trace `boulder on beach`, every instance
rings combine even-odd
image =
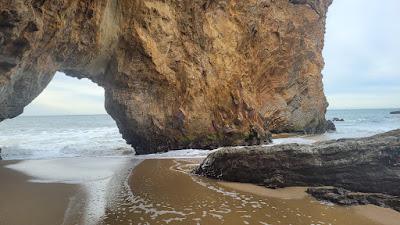
[[[395,196],[400,196],[400,129],[370,137],[353,139],[342,139],[315,143],[311,145],[293,144],[288,144],[272,146],[251,146],[239,148],[229,147],[223,148],[210,154],[194,172],[207,177],[237,182],[253,183],[272,188],[276,188],[292,186],[331,186],[343,188],[353,192],[380,193]]]

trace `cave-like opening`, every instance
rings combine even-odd
[[[93,156],[105,156],[124,155],[132,153],[132,148],[123,140],[115,122],[106,112],[104,108],[104,89],[87,79],[78,79],[67,76],[63,73],[57,72],[52,80],[42,93],[37,97],[24,109],[24,113],[15,118],[6,120],[0,123],[0,147],[2,150],[2,158],[9,159],[45,158],[62,157]]]

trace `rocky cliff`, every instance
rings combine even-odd
[[[123,136],[140,154],[179,148],[211,148],[216,146],[257,144],[268,141],[269,132],[323,132],[325,128],[325,113],[327,104],[323,91],[321,70],[324,64],[321,54],[324,38],[326,11],[332,0],[193,0],[189,1],[173,0],[60,0],[0,0],[0,120],[17,116],[49,83],[57,70],[78,78],[88,78],[105,89],[105,106],[107,111],[116,121]]]

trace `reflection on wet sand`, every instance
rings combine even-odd
[[[129,185],[132,192],[131,196],[121,195],[115,205],[107,210],[107,214],[104,218],[104,224],[212,224],[294,224],[298,225],[307,224],[323,224],[358,225],[388,224],[366,216],[354,207],[340,207],[327,204],[323,204],[304,194],[304,189],[296,188],[276,191],[243,184],[223,183],[205,178],[187,175],[186,171],[193,162],[181,160],[169,160],[151,159],[143,162],[134,169],[129,180]]]
[[[78,224],[79,220],[79,212],[67,212],[72,198],[78,193],[82,193],[78,185],[72,184],[46,183],[37,183],[29,182],[31,177],[19,172],[7,168],[5,167],[20,162],[18,161],[0,161],[0,225],[33,225]],[[74,213],[74,217],[67,220],[65,216],[69,213]]]

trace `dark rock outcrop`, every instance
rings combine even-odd
[[[335,125],[331,120],[327,120],[326,123],[326,131],[336,131],[336,126]]]
[[[310,145],[289,144],[266,147],[262,146],[256,146],[237,148],[224,148],[209,155],[195,171],[196,174],[224,180],[240,182],[249,182],[273,188],[291,186],[335,186],[358,192],[379,193],[396,196],[400,196],[400,129],[366,138],[350,139],[342,139],[317,143]]]
[[[391,112],[389,113],[391,114],[400,114],[400,111],[393,111]]]
[[[78,78],[88,78],[105,89],[105,106],[107,111],[115,120],[124,138],[140,154],[183,148],[211,148],[230,145],[248,145],[268,142],[269,131],[319,133],[324,132],[327,102],[323,93],[321,70],[324,64],[321,52],[324,44],[326,12],[332,0],[299,1],[279,0],[242,1],[178,0],[125,0],[111,1],[107,0],[19,1],[5,0],[0,3],[0,121],[17,116],[23,112],[23,108],[39,95],[51,80],[57,70]]]
[[[335,118],[332,119],[332,121],[334,121],[343,122],[344,120],[345,119],[335,117]]]
[[[389,195],[377,193],[368,193],[352,192],[342,188],[328,187],[313,187],[307,189],[307,193],[311,194],[311,195],[319,200],[323,200],[331,202],[336,204],[343,205],[360,205],[373,204],[378,206],[391,208],[395,210],[400,212],[400,197],[396,196]]]

